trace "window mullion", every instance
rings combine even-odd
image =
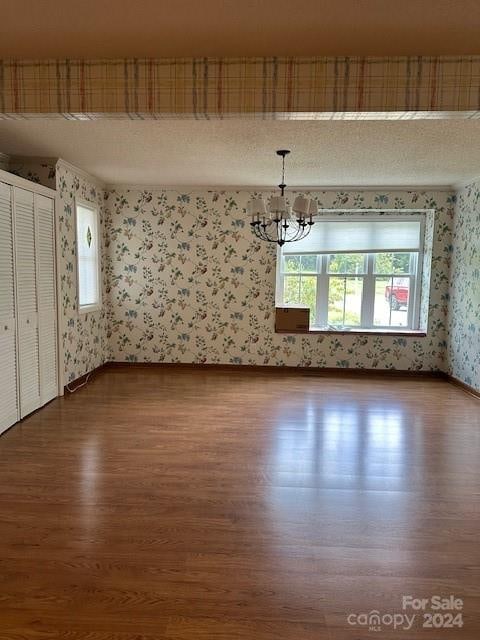
[[[319,255],[319,262],[320,272],[317,278],[317,325],[321,327],[326,327],[328,323],[328,278],[327,271],[328,255]]]
[[[414,324],[414,311],[416,307],[416,284],[414,275],[409,275],[409,296],[407,312],[408,316],[407,321],[407,325],[409,329],[415,329]]]
[[[374,258],[374,254],[367,254],[367,264],[366,275],[363,276],[363,290],[361,310],[361,326],[365,328],[369,328],[373,327],[374,314],[375,292]]]
[[[423,257],[420,252],[411,254],[411,266],[410,271],[411,275],[410,282],[410,289],[412,293],[412,302],[409,306],[409,327],[412,329],[419,329],[420,315],[421,291],[420,284],[421,286],[422,268]]]

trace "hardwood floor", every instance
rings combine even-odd
[[[329,378],[294,374],[120,368],[107,370],[74,395],[55,401],[0,437],[0,640],[42,639],[95,640],[357,640],[365,638],[479,639],[480,635],[480,401],[442,380]],[[463,599],[464,628],[421,629],[422,611],[402,611],[402,596],[451,596]],[[411,630],[393,629],[386,619],[380,632],[348,623],[347,615],[372,612],[418,614]]]

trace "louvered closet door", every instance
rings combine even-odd
[[[19,416],[17,390],[16,335],[14,277],[14,253],[12,219],[11,186],[0,182],[0,401],[0,433],[16,422]]]
[[[40,386],[41,404],[45,403],[57,396],[57,328],[56,305],[55,253],[54,200],[41,195],[35,195],[36,228],[37,285],[38,301],[39,353]]]
[[[21,188],[14,187],[15,252],[18,329],[18,359],[19,381],[20,414],[22,418],[40,406],[39,346],[38,331],[35,240],[34,194]]]

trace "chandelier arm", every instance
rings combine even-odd
[[[260,227],[260,225],[256,225],[253,229],[256,236],[258,238],[261,240],[265,240],[267,239],[266,234],[265,235]]]
[[[292,241],[298,237],[299,235],[300,229],[299,225],[298,225],[295,220],[295,226],[292,225],[292,228],[294,232],[290,237],[289,240]]]
[[[265,233],[263,239],[269,242],[274,242],[277,241],[273,238],[267,233]]]
[[[281,227],[278,226],[281,224],[281,220],[280,222],[277,218],[277,220],[275,220],[276,229],[275,227],[277,242],[281,242],[282,238],[281,237]]]
[[[253,229],[256,237],[260,240],[277,244],[279,244],[279,241],[284,244],[288,242],[293,242],[308,235],[310,228],[305,228],[301,226],[297,226],[297,230],[295,231],[294,235],[289,238],[287,235],[287,231],[284,225],[279,222],[275,226],[275,232],[278,228],[278,236],[276,233],[274,238],[264,229],[261,227],[264,225],[255,225]],[[292,229],[292,225],[288,225],[287,229]],[[304,235],[300,235],[304,232]]]
[[[257,229],[257,225],[253,223],[251,223],[251,227],[252,231],[253,232],[255,236],[260,237]]]
[[[288,238],[287,242],[291,242],[296,241],[302,239],[307,236],[310,231],[310,226],[306,226],[295,223],[297,224],[297,228],[294,234],[289,238]]]
[[[301,235],[302,228],[296,221],[296,230],[292,236],[287,240],[290,242],[295,241],[299,239],[300,239]]]
[[[267,230],[258,229],[258,233],[256,233],[256,234],[259,239],[273,243],[277,243],[277,238],[272,237],[265,231]]]
[[[276,226],[275,228],[277,243],[281,245],[283,242],[282,220],[281,218],[275,222]]]
[[[259,229],[260,236],[262,240],[270,242],[275,242],[277,241],[276,238],[272,238],[267,231],[267,229],[266,228],[263,228]]]
[[[304,223],[301,227],[302,232],[301,233],[301,237],[302,239],[307,236],[310,233],[311,227],[312,226]]]
[[[299,239],[305,237],[305,229],[306,229],[304,225],[299,224],[298,227],[297,234],[297,238]]]
[[[286,223],[282,224],[282,221],[275,222],[274,233],[270,234],[267,230],[262,228],[263,225],[251,225],[254,235],[261,240],[279,244],[281,246],[286,243],[297,241],[304,238],[310,233],[312,225],[302,225],[295,221],[295,225]],[[294,230],[293,234],[289,236],[288,234],[288,230]]]
[[[273,226],[271,225],[270,224],[267,231],[267,227],[264,231],[265,238],[270,242],[277,242],[277,237],[276,230],[277,229],[269,228]]]
[[[268,239],[268,235],[265,231],[260,228],[258,228],[258,237],[263,240],[267,240]]]
[[[308,225],[307,228],[306,232],[304,237],[308,236],[310,234],[311,230],[311,229],[313,225]]]

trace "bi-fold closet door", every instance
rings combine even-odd
[[[39,336],[38,307],[38,293],[36,269],[36,243],[34,193],[14,187],[14,223],[16,279],[17,320],[20,417],[23,417],[40,406]]]
[[[12,189],[10,185],[0,183],[0,400],[0,433],[19,419],[17,351],[16,342],[16,322],[14,250]]]
[[[0,370],[0,433],[14,423],[58,395],[55,242],[54,199],[18,186],[0,183],[0,328],[0,355],[2,363]]]
[[[58,342],[56,296],[57,287],[56,281],[54,200],[36,193],[35,198],[36,243],[37,291],[37,302],[39,347],[40,400],[41,406],[58,395],[58,363],[57,348]]]

